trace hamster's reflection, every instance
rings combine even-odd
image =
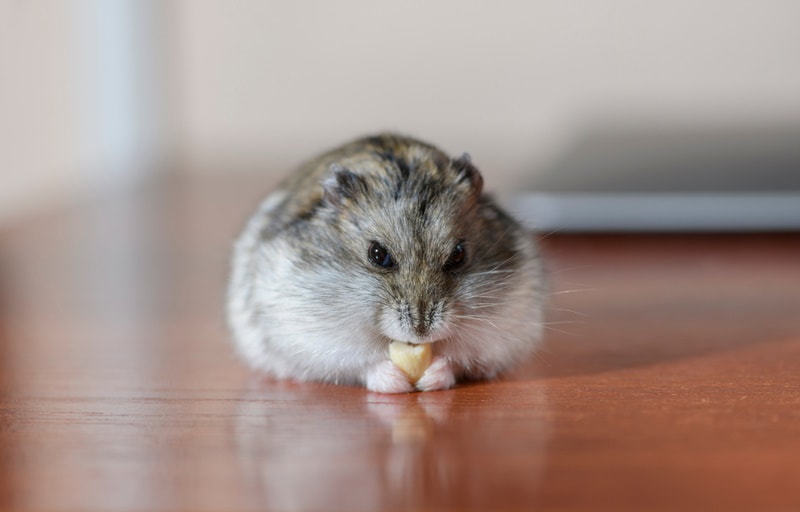
[[[544,461],[550,423],[544,386],[528,384],[521,400],[519,387],[514,390],[513,398],[500,387],[482,401],[460,401],[459,390],[403,395],[380,395],[353,388],[334,388],[308,384],[256,381],[241,401],[234,423],[238,455],[249,490],[259,496],[260,505],[282,510],[323,509],[372,510],[444,505],[475,509],[532,503]]]

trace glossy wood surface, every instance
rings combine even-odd
[[[176,180],[11,227],[0,232],[0,510],[613,510],[800,510],[800,235],[547,236],[542,242],[551,276],[552,299],[546,343],[536,357],[499,381],[466,385],[444,392],[384,397],[355,388],[268,381],[254,376],[232,356],[221,311],[229,243],[258,196],[273,185],[250,179]]]

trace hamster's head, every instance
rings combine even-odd
[[[374,324],[385,338],[414,343],[430,343],[458,336],[459,327],[475,313],[476,302],[490,300],[491,291],[486,286],[487,273],[515,263],[513,245],[502,227],[500,215],[482,195],[482,177],[467,155],[453,159],[433,147],[405,140],[379,139],[348,156],[332,163],[323,184],[328,226],[333,227],[331,243],[338,245],[336,253],[345,260],[340,267],[360,282],[369,283],[360,302],[370,309]]]

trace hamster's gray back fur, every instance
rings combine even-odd
[[[418,382],[418,389],[448,388],[457,377],[490,378],[530,353],[541,334],[541,268],[533,238],[482,193],[482,176],[466,156],[454,159],[429,144],[394,134],[360,139],[322,155],[301,167],[263,201],[235,244],[228,294],[228,317],[238,352],[253,366],[275,377],[362,384],[379,391],[403,391],[385,374],[388,342],[395,340],[433,344],[442,375]]]

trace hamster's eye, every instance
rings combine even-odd
[[[452,250],[447,260],[443,266],[443,271],[452,271],[462,266],[466,260],[466,249],[463,241],[459,241]]]
[[[373,241],[370,245],[368,251],[368,258],[373,264],[379,267],[388,269],[395,266],[395,262],[389,251],[384,246],[377,242]]]

